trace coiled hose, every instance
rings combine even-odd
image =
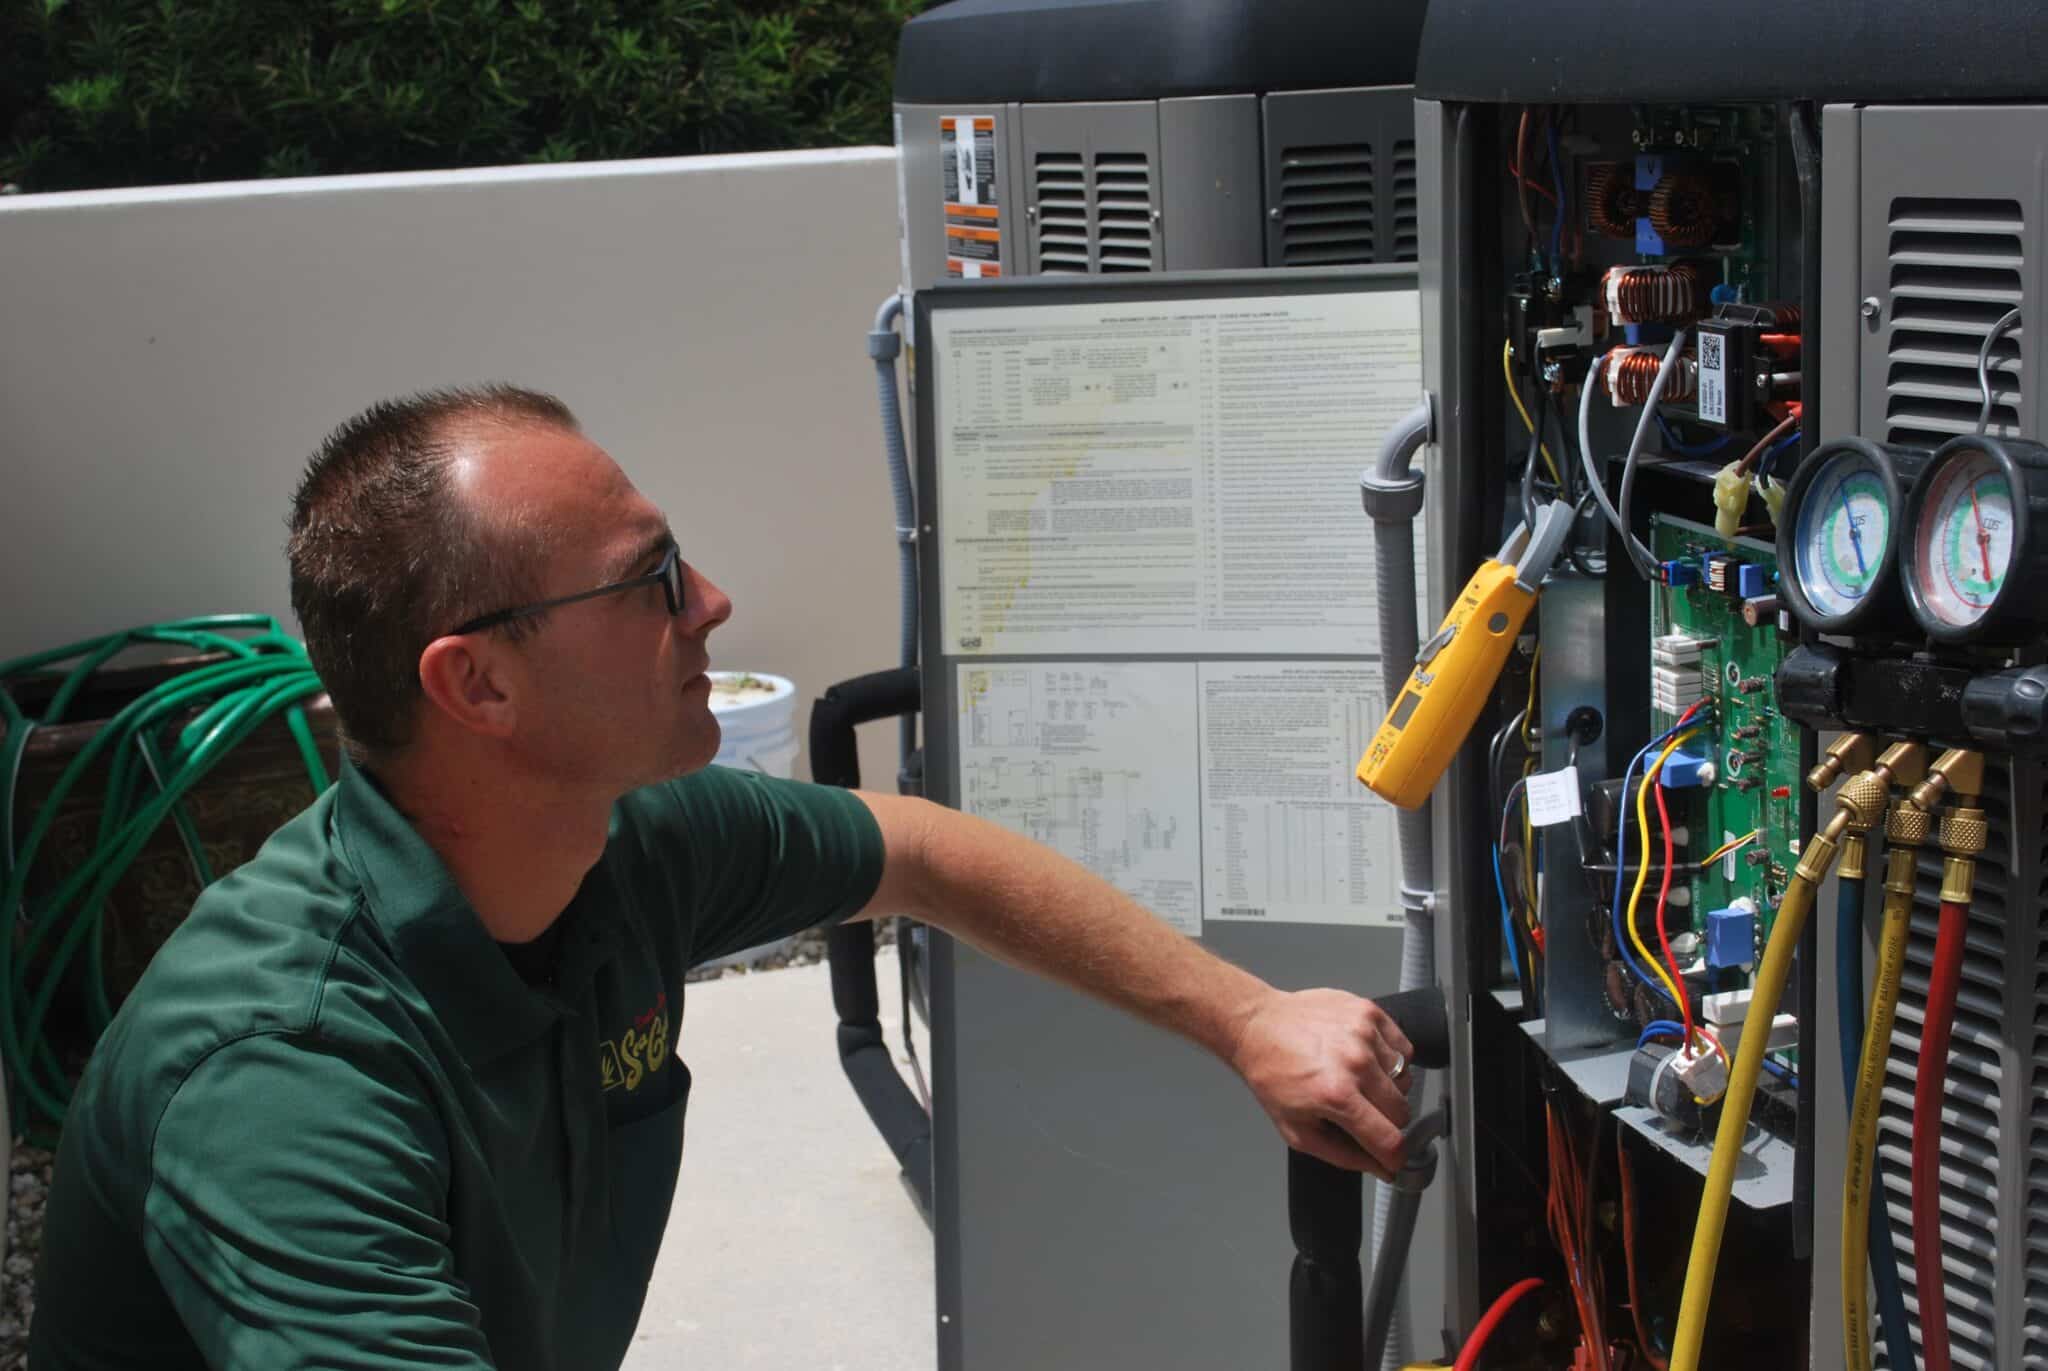
[[[0,907],[17,919],[20,937],[0,936],[0,1049],[8,1066],[13,1118],[61,1124],[73,1085],[43,1030],[55,995],[75,957],[83,950],[88,1023],[96,1037],[113,1017],[102,968],[103,908],[108,895],[167,817],[172,820],[202,885],[214,877],[181,800],[206,774],[268,718],[283,712],[316,793],[328,787],[329,776],[300,703],[323,690],[302,649],[269,615],[221,615],[143,626],[0,663],[0,720],[7,730],[0,746]],[[128,703],[89,739],[63,771],[16,848],[16,793],[32,732],[61,723],[95,673],[120,654],[140,645],[164,645],[226,656],[182,673]],[[110,758],[103,806],[93,847],[53,890],[29,899],[30,877],[66,798],[102,756]],[[7,686],[33,674],[46,678],[73,662],[38,719],[28,718]]]

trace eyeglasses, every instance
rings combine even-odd
[[[681,615],[685,606],[684,585],[685,568],[680,558],[678,545],[671,540],[659,566],[645,574],[575,594],[490,613],[467,621],[450,631],[450,636],[457,636],[485,629],[561,606],[622,592],[657,583],[662,586],[669,613],[673,616]]]

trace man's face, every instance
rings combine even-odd
[[[683,612],[673,616],[658,582],[550,610],[520,643],[495,633],[491,652],[517,700],[517,727],[507,743],[524,766],[552,780],[623,791],[697,770],[712,761],[720,743],[720,727],[710,708],[708,635],[731,615],[731,601],[713,584],[688,566],[685,548]],[[481,429],[454,472],[457,486],[486,518],[510,527],[533,520],[556,531],[540,582],[540,598],[553,599],[644,575],[659,566],[671,535],[667,521],[601,448],[580,435],[537,424]]]

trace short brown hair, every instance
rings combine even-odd
[[[470,422],[533,423],[580,432],[576,418],[560,400],[537,391],[496,384],[430,391],[374,405],[333,430],[312,457],[291,503],[288,549],[291,600],[311,659],[333,702],[351,756],[360,764],[388,758],[411,741],[421,692],[417,661],[428,643],[464,619],[542,597],[538,587],[550,538],[543,526],[497,527],[481,517],[450,487],[449,472],[461,429]],[[501,631],[515,638],[535,630],[539,619],[508,622]]]

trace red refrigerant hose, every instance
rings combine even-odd
[[[1942,1113],[1952,1031],[1968,925],[1968,905],[1945,899],[1940,905],[1938,928],[1916,1075],[1911,1160],[1911,1210],[1924,1371],[1951,1371],[1940,1217]]]
[[[1522,1296],[1544,1284],[1539,1278],[1527,1278],[1512,1286],[1496,1299],[1479,1321],[1466,1341],[1454,1365],[1454,1371],[1474,1371],[1487,1342],[1495,1330]]]

